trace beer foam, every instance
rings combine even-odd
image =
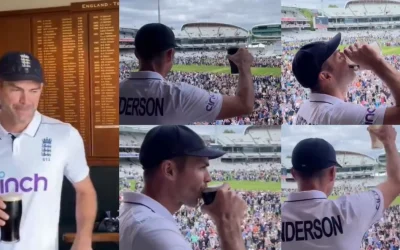
[[[203,191],[204,193],[217,191],[217,190],[223,186],[223,184],[217,184],[210,186],[206,187]]]
[[[0,199],[6,202],[13,202],[17,201],[22,200],[22,194],[18,193],[6,193],[8,194],[0,195]]]

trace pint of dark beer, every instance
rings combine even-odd
[[[14,243],[20,241],[20,225],[22,214],[22,195],[15,193],[10,193],[5,195],[0,196],[0,197],[6,205],[5,213],[9,214],[9,218],[6,222],[5,226],[0,227],[1,231],[1,241],[8,243]]]
[[[209,205],[214,201],[216,194],[217,190],[223,186],[221,185],[216,186],[208,187],[203,190],[202,197],[205,205]]]
[[[239,70],[236,64],[230,60],[229,61],[231,69],[231,74],[239,74]],[[239,49],[240,48],[234,47],[230,47],[232,48],[228,48],[227,51],[228,55],[232,55],[236,53]]]

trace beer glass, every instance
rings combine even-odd
[[[205,205],[209,205],[214,201],[216,194],[217,190],[222,187],[223,184],[219,184],[214,186],[208,187],[203,190],[202,197]]]
[[[5,226],[0,227],[1,232],[1,236],[0,241],[7,243],[14,243],[20,241],[20,225],[22,214],[22,194],[14,193],[9,193],[4,195],[0,195],[0,199],[2,199],[6,206],[4,212],[8,214],[10,218],[6,222]]]
[[[363,70],[363,68],[359,68],[361,67],[357,64],[353,62],[348,58],[346,56],[346,60],[349,66],[350,67],[357,71],[358,70]],[[381,56],[382,54],[382,52],[380,47],[378,43],[376,42],[374,42],[368,45],[371,46],[373,50],[380,54]]]
[[[228,59],[230,64],[231,70],[231,74],[238,74],[239,72],[237,65],[235,63]],[[237,47],[230,47],[232,48],[228,48],[227,51],[228,55],[233,55],[240,49]]]
[[[370,136],[371,140],[371,148],[374,149],[380,149],[384,148],[384,146],[382,142],[373,134],[369,131]],[[372,130],[377,130],[383,125],[371,125],[368,127]]]

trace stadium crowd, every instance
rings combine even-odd
[[[280,216],[280,192],[251,191],[243,191],[237,190],[246,202],[248,206],[247,214],[242,226],[242,234],[245,244],[247,250],[281,250],[279,237],[281,229]],[[178,224],[183,235],[191,245],[193,250],[220,250],[219,239],[216,231],[216,227],[208,215],[201,213],[200,206],[193,208],[183,206],[174,216]],[[245,180],[252,181],[279,181],[280,177],[279,167],[275,166],[277,164],[259,164],[260,171],[255,170],[247,171],[243,169],[237,169],[229,171],[218,169],[210,170],[210,175],[214,181]],[[133,190],[140,191],[143,187],[143,182],[142,171],[139,165],[132,163],[120,165],[120,176],[124,176],[120,181],[120,191]],[[132,180],[134,180],[135,187],[131,187]]]
[[[300,32],[295,34],[283,36],[282,74],[281,79],[283,92],[286,97],[284,100],[285,108],[289,110],[285,118],[285,122],[292,124],[295,120],[297,112],[300,106],[304,101],[309,99],[309,90],[302,87],[297,81],[292,73],[291,64],[297,50],[303,45],[314,41],[327,40],[335,35],[335,32],[321,32]],[[347,94],[347,102],[350,102],[367,107],[394,106],[394,100],[387,86],[371,71],[357,71],[357,76],[353,83],[349,86]],[[400,42],[400,31],[374,31],[368,30],[363,32],[349,31],[342,32],[342,45],[354,44],[355,42],[368,43],[378,42],[381,47],[399,46]],[[397,69],[400,70],[400,56],[396,55],[386,55],[385,59]]]

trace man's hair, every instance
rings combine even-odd
[[[166,51],[164,51],[156,53],[144,53],[139,50],[135,49],[135,51],[140,60],[147,62],[149,62],[156,61],[161,59],[166,55]]]
[[[294,170],[297,175],[298,176],[303,180],[314,180],[319,179],[325,176],[328,172],[330,168],[328,168],[324,169],[315,171],[298,171]]]
[[[142,166],[145,168],[144,171],[144,180],[145,182],[152,179],[156,172],[159,171],[161,163],[160,163],[156,165],[158,166]],[[186,156],[181,156],[183,157],[176,157],[171,159],[172,162],[173,160],[176,164],[179,172],[183,172],[186,164],[187,158]]]

